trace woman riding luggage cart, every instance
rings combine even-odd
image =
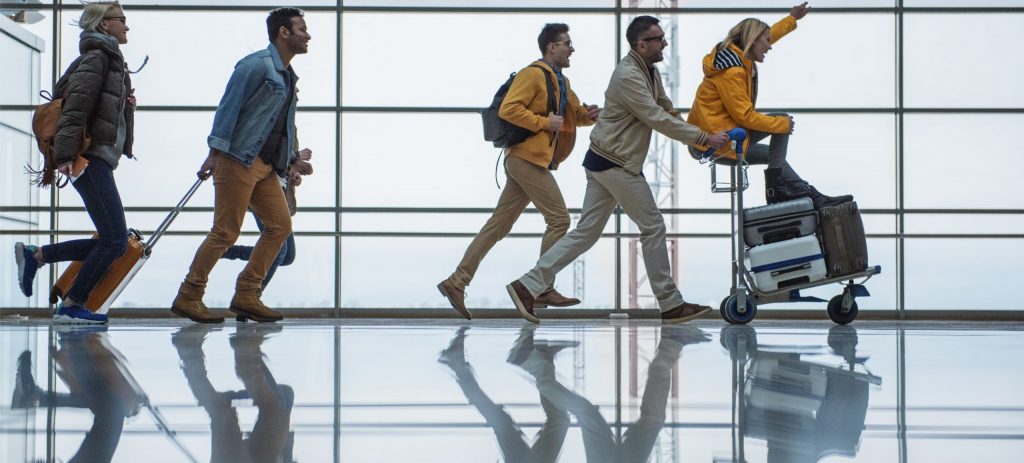
[[[808,14],[810,7],[805,2],[792,8],[790,14],[772,26],[754,18],[743,19],[702,59],[704,78],[697,90],[687,121],[709,132],[731,131],[731,137],[736,143],[735,149],[725,148],[714,158],[701,147],[691,147],[690,152],[695,158],[734,166],[731,185],[719,189],[713,175],[713,191],[733,192],[732,212],[733,220],[732,240],[734,265],[732,295],[723,301],[721,307],[723,318],[732,323],[745,323],[754,318],[757,303],[820,299],[799,297],[799,289],[848,280],[844,292],[829,304],[829,317],[839,324],[849,323],[857,316],[855,297],[869,295],[864,287],[853,283],[853,279],[870,276],[881,271],[878,267],[868,270],[866,243],[858,211],[851,195],[826,196],[802,178],[787,159],[788,140],[795,126],[794,118],[784,113],[762,113],[756,110],[759,77],[757,64],[762,62],[774,43],[797,28],[797,22]],[[768,207],[743,210],[743,191],[747,185],[745,174],[747,164],[765,164],[765,194]],[[817,237],[819,218],[822,223],[819,243]],[[749,266],[743,261],[749,257]]]

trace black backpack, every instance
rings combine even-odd
[[[505,83],[498,88],[489,107],[481,112],[483,122],[484,140],[493,142],[495,148],[507,148],[522,142],[534,134],[534,132],[511,123],[500,118],[498,114],[501,105],[517,73],[512,73]],[[544,71],[547,90],[548,113],[556,112],[557,105],[555,91],[551,79],[551,72],[539,65],[530,65]]]

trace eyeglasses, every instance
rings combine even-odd
[[[117,20],[121,22],[122,22],[122,24],[126,25],[126,17],[124,16],[113,16],[109,17],[105,17],[101,19],[110,20]]]
[[[664,34],[661,35],[647,38],[639,39],[639,41],[650,42],[655,41],[663,43],[667,43],[667,41]]]
[[[573,47],[571,39],[567,41],[561,42],[552,42],[552,44],[563,44],[571,48]]]

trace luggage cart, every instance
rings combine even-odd
[[[800,296],[800,290],[836,283],[843,286],[842,293],[832,298],[827,304],[827,314],[833,322],[843,325],[853,322],[858,312],[856,298],[871,296],[863,284],[874,275],[881,273],[881,266],[870,266],[864,270],[850,274],[830,277],[822,280],[790,286],[772,291],[760,290],[745,263],[744,210],[743,193],[749,186],[743,143],[747,135],[745,129],[737,128],[727,132],[733,143],[738,157],[736,162],[731,166],[728,183],[718,181],[717,172],[718,161],[723,157],[714,155],[714,148],[703,153],[700,162],[710,164],[711,174],[711,189],[713,193],[731,193],[731,219],[732,281],[729,294],[720,304],[720,313],[723,319],[732,324],[746,324],[755,318],[758,304],[785,302],[826,302],[820,298]]]

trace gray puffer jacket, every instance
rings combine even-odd
[[[123,112],[126,125],[123,153],[132,158],[134,116],[132,108],[127,103],[127,97],[132,87],[122,54],[113,38],[96,32],[82,32],[80,43],[80,57],[68,67],[68,71],[57,83],[53,96],[64,99],[62,110],[54,140],[54,158],[58,165],[73,161],[83,139],[83,131],[88,131],[94,145],[114,146],[117,142],[119,115]]]

